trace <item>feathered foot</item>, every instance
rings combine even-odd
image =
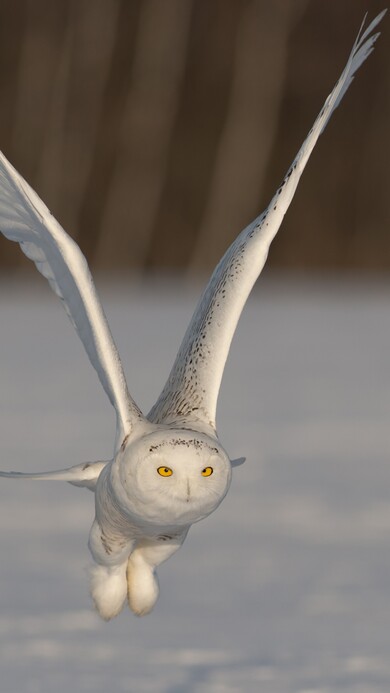
[[[118,615],[122,609],[126,599],[127,591],[126,571],[127,561],[119,566],[105,566],[97,564],[91,565],[89,570],[90,588],[90,592],[96,609],[101,617],[107,621]]]
[[[156,575],[154,570],[143,558],[139,553],[135,550],[128,560],[127,571],[127,589],[128,603],[131,610],[138,616],[144,616],[151,612],[157,600],[159,593],[159,589]]]

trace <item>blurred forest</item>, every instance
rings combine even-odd
[[[371,20],[383,7],[383,0],[184,0],[0,0],[0,148],[42,197],[67,231],[77,240],[93,268],[117,272],[170,271],[201,272],[210,270],[239,231],[267,205],[341,71],[367,9]],[[388,169],[390,158],[390,13],[380,25],[382,36],[316,148],[269,258],[272,266],[282,268],[385,270],[390,268],[390,202]],[[26,262],[17,246],[2,239],[0,246],[0,267],[14,270]]]

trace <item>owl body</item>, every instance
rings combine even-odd
[[[158,565],[171,556],[182,544],[191,525],[205,518],[217,508],[227,493],[231,480],[231,464],[227,454],[217,440],[202,433],[165,426],[153,427],[152,431],[123,443],[115,459],[103,469],[97,481],[95,493],[96,516],[90,534],[89,547],[97,565],[91,567],[92,583],[99,587],[91,590],[98,612],[105,618],[111,618],[121,608],[116,590],[112,605],[107,603],[113,576],[116,584],[122,580],[121,598],[123,603],[127,594],[131,608],[137,613],[144,614],[154,605],[158,592],[155,572]],[[139,592],[138,583],[150,584],[148,598],[139,605],[135,593]],[[137,589],[131,588],[138,575]]]
[[[228,455],[217,440],[194,431],[173,429],[161,426],[156,430],[122,446],[115,459],[104,467],[97,481],[95,494],[96,518],[101,526],[131,539],[143,537],[154,538],[163,535],[180,532],[186,527],[205,518],[216,509],[225,496],[231,483],[231,464]]]

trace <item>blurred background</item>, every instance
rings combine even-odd
[[[93,268],[130,275],[147,271],[200,273],[209,271],[239,231],[266,206],[342,69],[366,10],[371,20],[383,7],[383,0],[344,0],[332,3],[316,0],[101,0],[0,0],[0,148],[38,192],[67,231],[77,240]],[[390,62],[389,17],[381,25],[383,35],[317,147],[270,257],[270,265],[277,268],[383,270],[390,268],[389,197],[388,191]],[[30,266],[17,247],[1,238],[0,270]]]
[[[390,389],[390,196],[388,192],[390,100],[390,12],[381,25],[382,36],[317,145],[270,255],[259,291],[252,292],[235,336],[224,375],[218,409],[218,432],[231,457],[246,456],[248,461],[233,476],[232,490],[213,516],[193,527],[183,549],[160,569],[161,597],[152,615],[139,621],[126,610],[110,624],[101,623],[91,608],[85,572],[88,561],[87,537],[93,516],[93,495],[65,484],[0,483],[0,693],[130,693],[281,693],[383,693],[390,690],[390,476],[389,453]],[[147,413],[163,386],[199,293],[198,276],[209,272],[237,233],[266,207],[343,68],[367,9],[371,20],[384,7],[382,0],[0,0],[0,148],[39,193],[67,231],[77,240],[95,271],[108,274],[97,282],[134,399]],[[39,274],[16,245],[0,237],[0,468],[36,472],[111,457],[115,416],[59,302],[41,279],[42,293],[30,280]],[[180,275],[170,281],[150,275]]]

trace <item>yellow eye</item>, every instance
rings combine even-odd
[[[211,476],[213,472],[213,468],[209,466],[209,467],[204,468],[201,473],[202,475],[202,476],[206,477]]]
[[[172,469],[162,466],[157,469],[158,474],[159,474],[164,477],[168,477],[172,475],[173,473]]]

